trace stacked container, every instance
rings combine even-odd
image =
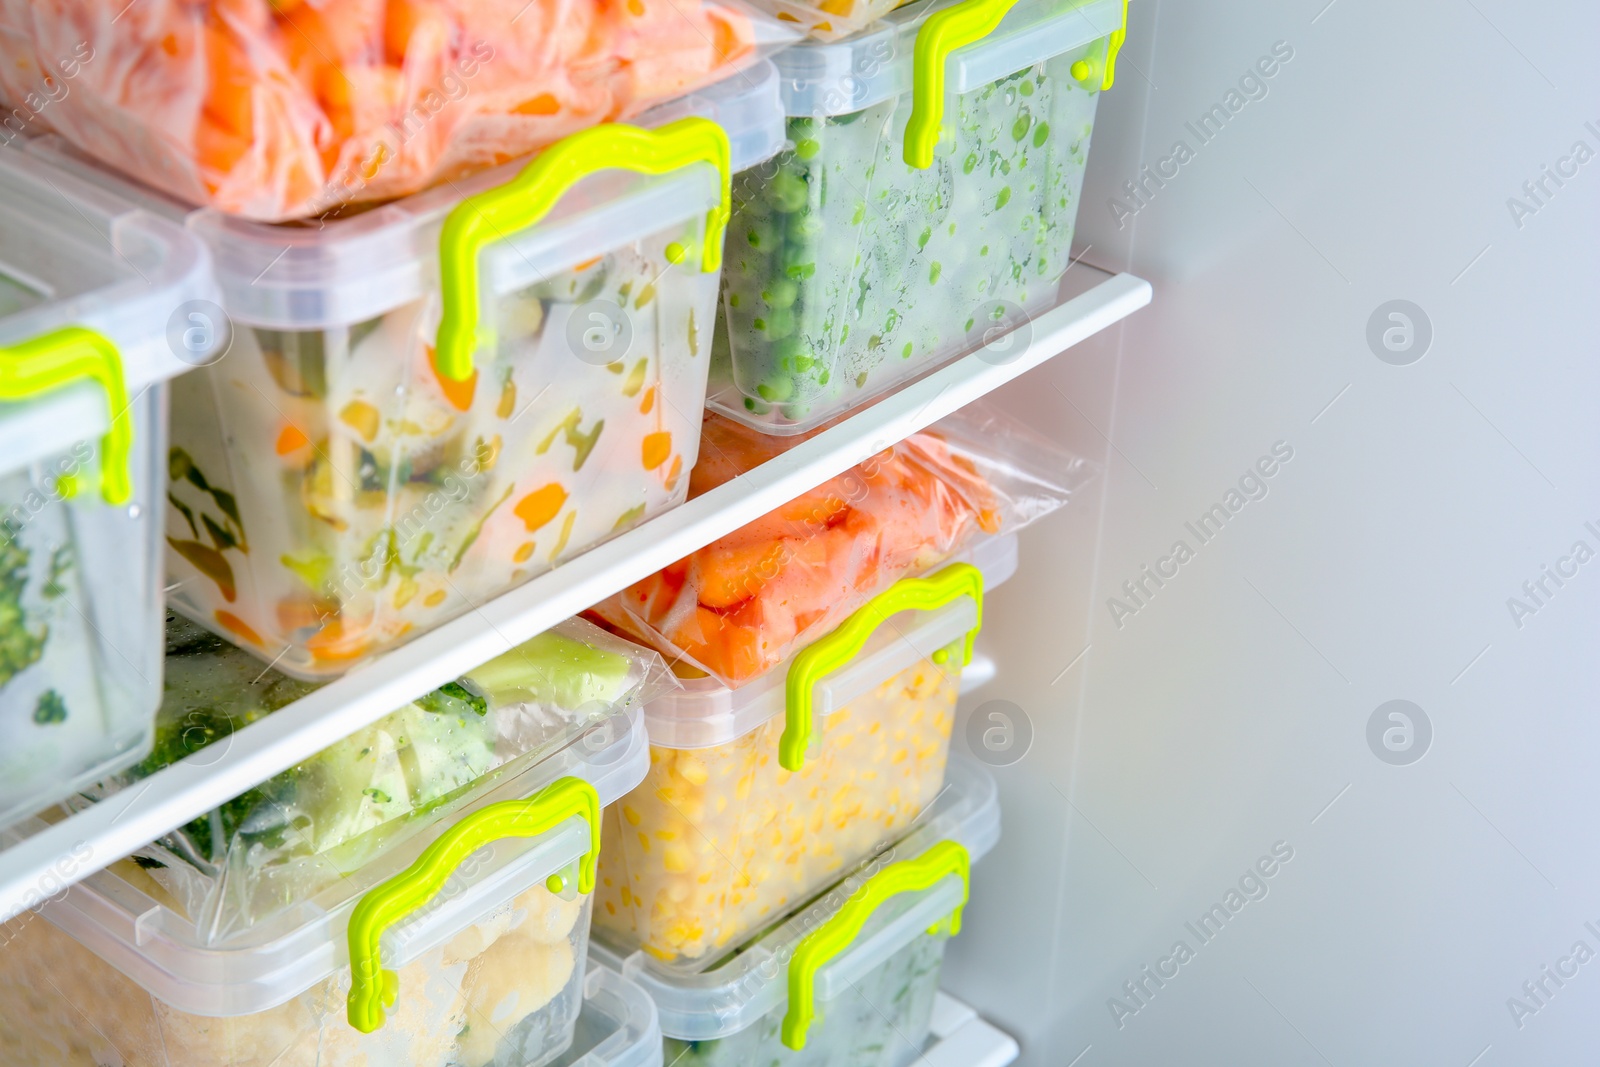
[[[511,164],[345,218],[278,227],[166,205],[212,248],[234,339],[228,356],[176,383],[169,460],[175,486],[167,513],[174,606],[298,678],[331,677],[682,501],[697,455],[731,173],[770,157],[783,141],[776,74],[764,61],[749,71],[645,114],[638,127],[606,125],[579,133],[540,154],[520,172]]]
[[[591,960],[585,980],[584,1000],[571,1047],[550,1067],[664,1067],[662,1040],[657,1010],[651,997],[638,985],[605,966]]]
[[[902,1067],[917,1060],[927,1039],[946,941],[959,932],[961,911],[967,899],[970,863],[989,851],[999,838],[1000,812],[995,783],[981,768],[961,757],[951,759],[946,787],[914,830],[877,857],[714,969],[692,975],[675,974],[642,955],[625,956],[601,944],[592,950],[596,957],[641,983],[658,1005],[667,1062],[678,1067],[731,1067],[760,1064],[776,1067]]]
[[[955,355],[985,346],[1053,302],[1067,267],[1098,94],[1111,85],[1127,0],[971,0],[949,5],[925,1],[897,9],[869,28],[836,43],[803,42],[777,55],[792,149],[736,181],[725,272],[723,318],[712,382],[712,408],[771,433],[792,434],[814,427]]]
[[[161,691],[160,509],[165,487],[166,378],[208,355],[215,339],[187,314],[213,296],[205,248],[181,228],[11,149],[0,149],[0,828],[143,756]]]
[[[664,972],[688,974],[702,970],[899,838],[941,791],[961,675],[982,619],[982,595],[1016,570],[1015,537],[980,541],[965,558],[926,578],[903,579],[780,669],[733,690],[712,678],[691,679],[646,707],[652,766],[643,786],[607,811],[595,922],[605,941],[619,951],[645,950]]]
[[[0,1056],[6,1063],[125,1064],[129,1067],[376,1067],[543,1067],[569,1047],[580,1006],[602,808],[640,782],[649,761],[638,704],[669,682],[658,659],[576,620],[519,647],[372,725],[87,880],[0,930]],[[234,730],[306,692],[306,684],[266,671],[234,647],[179,620],[173,624],[169,688],[156,755],[121,779],[125,788],[174,759],[226,742]]]

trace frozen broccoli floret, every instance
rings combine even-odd
[[[27,581],[30,554],[6,531],[0,529],[0,689],[14,676],[40,659],[50,632],[47,625],[30,628],[22,600]]]

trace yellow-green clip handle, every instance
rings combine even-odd
[[[1128,0],[1122,0],[1122,19],[1120,28],[1104,39],[1103,69],[1096,72],[1095,65],[1096,56],[1092,53],[1087,57],[1079,59],[1072,64],[1069,70],[1070,75],[1088,89],[1092,90],[1096,88],[1094,84],[1098,76],[1098,91],[1110,90],[1114,83],[1116,59],[1126,36]]]
[[[121,357],[115,344],[99,332],[76,326],[62,328],[16,345],[0,347],[0,401],[21,401],[87,380],[99,385],[107,398],[109,429],[102,439],[100,483],[103,500],[115,507],[126,503],[131,497],[130,451],[133,437]]]
[[[962,898],[951,914],[948,921],[950,936],[959,935],[962,911],[968,898],[970,859],[967,850],[958,842],[946,840],[934,845],[916,859],[895,862],[876,874],[851,896],[837,914],[802,940],[792,957],[788,973],[788,1006],[782,1025],[782,1042],[790,1050],[804,1050],[808,1028],[815,1016],[815,978],[819,969],[855,941],[867,919],[888,899],[901,893],[926,890],[954,873],[962,880]],[[928,928],[929,935],[939,932],[942,922]]]
[[[919,29],[914,46],[913,85],[913,107],[906,129],[903,156],[909,166],[919,169],[931,167],[942,124],[946,91],[946,68],[949,55],[956,50],[978,41],[993,32],[1018,0],[964,0],[930,16]],[[1115,60],[1126,34],[1127,0],[1123,0],[1123,27],[1109,36],[1101,90],[1110,89],[1113,83]],[[1088,77],[1088,65],[1081,59],[1073,65],[1072,76],[1082,81]]]
[[[442,316],[436,337],[435,365],[443,378],[461,382],[472,376],[474,353],[489,343],[486,328],[480,323],[479,254],[485,246],[536,223],[580,180],[598,171],[620,168],[658,176],[702,161],[717,167],[720,180],[719,204],[708,213],[702,261],[703,272],[719,270],[725,228],[731,212],[731,150],[726,132],[712,120],[692,116],[651,131],[627,124],[604,124],[571,135],[541,153],[510,182],[462,201],[447,215],[440,237]]]
[[[947,61],[951,52],[981,39],[993,31],[1018,0],[964,0],[930,15],[919,30],[915,41],[913,60],[913,108],[906,128],[903,154],[906,164],[918,169],[926,169],[932,164],[935,145],[938,141],[944,112]]]
[[[780,741],[780,766],[789,771],[801,770],[814,727],[814,688],[821,679],[855,657],[878,627],[894,614],[907,610],[936,610],[960,596],[971,596],[977,608],[976,621],[965,637],[961,667],[970,662],[976,637],[983,623],[983,573],[969,563],[956,563],[945,567],[930,577],[903,579],[872,599],[831,633],[817,640],[793,658],[786,680],[786,725]],[[944,663],[947,654],[942,649],[933,656],[936,663]]]
[[[372,1033],[384,1025],[385,1011],[396,1003],[399,991],[398,975],[381,967],[380,938],[385,930],[428,903],[442,888],[452,872],[472,853],[494,840],[511,837],[531,837],[546,833],[574,815],[585,817],[590,827],[590,847],[580,863],[579,892],[593,891],[601,832],[600,806],[594,786],[581,779],[565,776],[529,798],[492,804],[471,814],[432,843],[408,869],[369,891],[358,903],[350,920],[348,936],[352,978],[348,1001],[349,1025],[363,1033]]]

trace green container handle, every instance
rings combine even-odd
[[[913,107],[906,129],[902,158],[912,168],[925,169],[931,166],[943,119],[946,90],[946,67],[950,53],[984,38],[995,30],[1018,0],[963,0],[931,15],[920,27],[915,41],[913,59]],[[1123,0],[1122,28],[1109,35],[1101,90],[1110,89],[1114,79],[1115,60],[1126,34],[1127,0]],[[1088,68],[1079,60],[1071,73],[1082,82],[1088,77]]]
[[[853,660],[882,622],[904,610],[935,610],[962,596],[971,596],[977,608],[977,620],[965,636],[961,666],[970,663],[975,640],[982,625],[984,585],[982,571],[969,563],[954,563],[926,578],[904,578],[866,603],[837,628],[795,655],[786,678],[786,724],[780,742],[780,765],[791,772],[801,770],[814,729],[814,687],[823,677]],[[943,648],[934,654],[934,662],[943,664],[948,656]]]
[[[399,995],[398,974],[382,968],[379,939],[386,930],[432,900],[443,887],[450,874],[472,853],[496,839],[533,837],[548,832],[575,815],[585,817],[590,829],[590,846],[579,865],[579,892],[590,893],[594,885],[601,832],[600,805],[593,785],[579,778],[563,777],[529,798],[495,803],[470,814],[428,846],[410,867],[372,889],[360,899],[350,919],[348,938],[352,977],[347,1010],[349,1025],[363,1033],[372,1033],[384,1025],[386,1009],[394,1007]],[[553,893],[563,888],[559,873],[546,881]]]
[[[24,401],[86,380],[98,384],[106,397],[110,428],[102,439],[100,486],[103,499],[110,505],[119,506],[131,499],[130,455],[133,436],[121,356],[114,342],[99,332],[71,325],[14,345],[0,347],[0,401]]]
[[[434,362],[442,378],[460,382],[472,377],[475,351],[489,343],[488,329],[480,322],[479,255],[485,246],[540,221],[574,184],[599,171],[620,168],[658,176],[702,161],[716,166],[720,180],[720,203],[708,212],[701,269],[709,274],[720,268],[724,231],[731,212],[731,151],[727,134],[716,122],[700,117],[688,117],[651,131],[627,124],[604,124],[573,134],[540,153],[511,182],[465,199],[451,210],[442,226],[439,255],[443,311],[436,339]],[[684,252],[669,247],[669,261],[678,262]]]
[[[962,898],[949,917],[948,926],[951,937],[960,933],[961,915],[970,891],[970,857],[964,845],[945,839],[914,859],[897,862],[885,867],[861,886],[832,918],[804,938],[796,948],[788,969],[788,1006],[782,1025],[782,1043],[795,1052],[805,1048],[807,1030],[815,1016],[815,977],[820,968],[849,946],[859,935],[865,923],[885,901],[898,894],[927,890],[952,874],[962,880]],[[940,920],[926,931],[935,935],[945,923]]]

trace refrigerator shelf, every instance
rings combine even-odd
[[[656,517],[346,675],[236,733],[224,752],[207,749],[84,811],[51,823],[31,819],[0,835],[0,921],[40,903],[76,882],[384,716],[389,712],[762,515],[1118,322],[1151,301],[1151,285],[1134,275],[1108,273],[1080,261],[1062,279],[1061,301],[1014,331],[859,410],[742,477]]]

